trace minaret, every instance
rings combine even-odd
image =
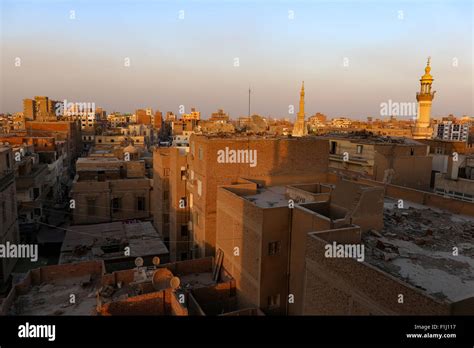
[[[430,57],[428,57],[427,64],[425,68],[425,74],[421,77],[420,82],[420,92],[417,93],[416,98],[418,102],[418,111],[416,123],[415,127],[413,130],[413,138],[418,139],[427,139],[432,137],[432,128],[430,128],[431,107],[433,98],[434,98],[435,91],[431,91],[432,84],[434,80],[430,73],[431,69],[430,64]]]
[[[299,111],[298,111],[296,120],[294,126],[293,130],[292,135],[296,137],[300,137],[306,135],[307,135],[307,128],[305,122],[304,101],[305,92],[304,89],[304,82],[303,80],[300,94]]]

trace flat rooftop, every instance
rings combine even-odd
[[[145,222],[140,221],[135,223],[127,223],[117,222],[89,225],[70,226],[66,234],[62,245],[59,263],[68,263],[88,260],[103,259],[103,260],[124,258],[124,251],[126,246],[130,247],[130,257],[147,256],[156,256],[168,254],[168,250],[161,238],[149,221]]]
[[[31,286],[27,293],[18,296],[9,310],[9,315],[95,315],[96,301],[96,291],[99,286],[99,279],[92,278],[90,274],[82,276],[60,279]],[[75,294],[75,303],[71,305],[70,300],[70,294]]]
[[[385,198],[384,207],[384,227],[382,231],[364,233],[363,238],[365,249],[365,261],[390,274],[424,291],[437,299],[452,302],[474,296],[474,217],[453,214],[447,211],[429,207],[407,201],[403,201],[404,209],[399,209],[396,201],[390,198]],[[453,255],[453,247],[458,248],[458,255]]]
[[[288,199],[286,196],[286,186],[270,186],[272,187],[259,188],[257,194],[244,196],[242,197],[252,202],[259,207],[264,208],[280,207],[284,206],[288,206]]]

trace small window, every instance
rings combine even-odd
[[[101,143],[102,143],[102,139],[98,139],[98,142]]]
[[[268,255],[277,255],[280,253],[281,249],[281,242],[279,241],[275,241],[277,242],[270,242],[268,245]]]
[[[113,213],[117,213],[121,211],[122,204],[121,199],[122,198],[117,197],[112,199],[112,211]]]
[[[276,294],[278,295],[269,296],[268,299],[268,308],[271,309],[280,307],[280,294]]]
[[[6,220],[6,202],[2,202],[2,220],[5,224]]]
[[[410,155],[413,156],[414,154],[414,150],[412,147],[410,150]]]
[[[96,199],[87,199],[87,209],[88,215],[95,215],[95,205]]]
[[[183,238],[187,238],[189,234],[188,232],[188,228],[187,224],[182,224],[181,227],[181,237]]]
[[[201,196],[202,194],[202,184],[201,180],[197,180],[197,190],[198,196]]]
[[[199,147],[199,160],[203,160],[203,151],[202,147]]]
[[[363,150],[363,145],[357,145],[357,154],[362,154]]]
[[[337,142],[333,141],[331,141],[330,144],[330,154],[336,154],[337,144]]]
[[[145,197],[137,197],[137,210],[140,211],[145,211]]]

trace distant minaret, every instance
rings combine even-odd
[[[418,139],[426,139],[432,137],[432,128],[430,128],[431,107],[434,97],[435,91],[431,91],[432,84],[434,80],[430,73],[431,69],[430,64],[430,57],[428,57],[427,64],[425,68],[425,74],[421,77],[420,82],[420,92],[417,93],[416,98],[418,102],[418,108],[416,124],[413,130],[413,138]]]
[[[304,91],[304,80],[302,83],[302,87],[300,93],[299,111],[298,111],[296,120],[294,126],[293,130],[292,135],[296,137],[300,137],[306,135],[307,135],[307,128],[305,122],[304,101],[305,92]]]

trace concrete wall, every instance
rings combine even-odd
[[[324,253],[324,246],[335,241],[339,243],[345,243],[331,232],[325,234],[311,233],[307,237],[306,264],[304,287],[305,291],[303,309],[303,314],[308,315],[395,315],[399,314],[410,315],[449,315],[451,311],[451,306],[426,295],[419,290],[364,262],[359,262],[353,259],[341,258],[325,258]],[[398,303],[399,294],[403,294],[404,302]]]

